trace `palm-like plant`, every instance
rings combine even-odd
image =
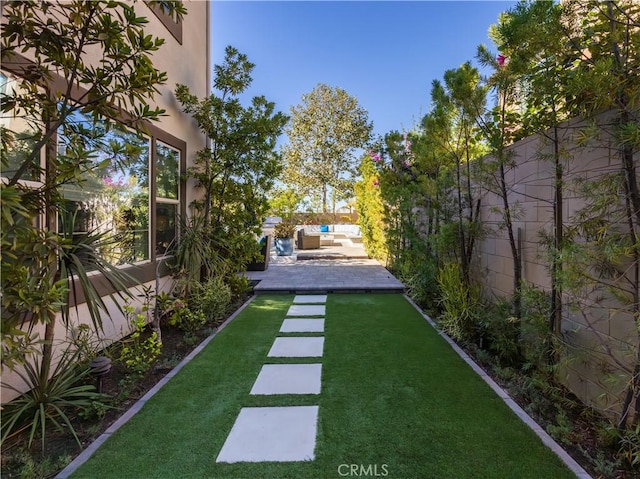
[[[85,383],[85,379],[91,372],[87,366],[79,367],[80,352],[65,349],[50,378],[42,378],[43,363],[48,359],[41,355],[34,355],[34,362],[26,361],[23,366],[23,371],[17,368],[15,372],[29,388],[29,392],[23,393],[7,382],[5,386],[21,394],[18,398],[2,407],[2,431],[1,442],[15,434],[29,429],[28,447],[30,447],[39,430],[41,438],[42,448],[44,452],[47,424],[50,423],[60,430],[64,430],[65,425],[80,445],[80,441],[67,413],[70,408],[88,407],[95,401],[101,402],[106,396],[95,391],[95,386]]]

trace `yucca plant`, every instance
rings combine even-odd
[[[192,285],[201,281],[205,281],[224,268],[224,261],[219,252],[221,245],[216,243],[216,239],[212,237],[211,228],[207,226],[203,216],[195,215],[190,218],[180,217],[180,224],[181,236],[175,252],[174,261],[177,275],[184,280],[185,290],[178,293],[182,295],[188,295]]]
[[[70,419],[69,410],[91,406],[95,402],[101,402],[106,396],[96,392],[95,386],[84,382],[91,371],[87,366],[78,368],[79,352],[67,349],[61,356],[50,377],[45,379],[41,374],[42,362],[47,360],[41,355],[34,355],[34,360],[25,362],[22,369],[17,367],[14,371],[29,388],[29,392],[23,393],[7,382],[6,387],[20,393],[20,397],[2,406],[2,433],[1,440],[3,444],[9,437],[28,429],[28,446],[30,447],[39,431],[42,448],[44,452],[47,427],[50,424],[63,431],[66,426],[80,446],[80,441]]]

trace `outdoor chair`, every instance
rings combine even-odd
[[[320,241],[321,239],[319,235],[313,235],[313,236],[305,234],[304,229],[300,229],[297,234],[297,245],[298,249],[302,250],[307,249],[320,249]]]

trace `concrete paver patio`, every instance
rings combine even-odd
[[[254,288],[255,293],[320,293],[343,292],[404,292],[404,285],[376,260],[370,259],[333,260],[325,259],[296,261],[270,264],[266,271],[252,271],[246,273],[247,278],[260,281]]]

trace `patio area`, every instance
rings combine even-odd
[[[380,292],[399,293],[404,292],[404,285],[376,260],[368,258],[361,243],[343,245],[346,241],[335,240],[332,246],[322,246],[318,249],[304,250],[294,249],[293,256],[277,256],[272,247],[269,265],[266,271],[248,271],[245,275],[250,279],[258,282],[254,287],[255,293],[285,293]]]

